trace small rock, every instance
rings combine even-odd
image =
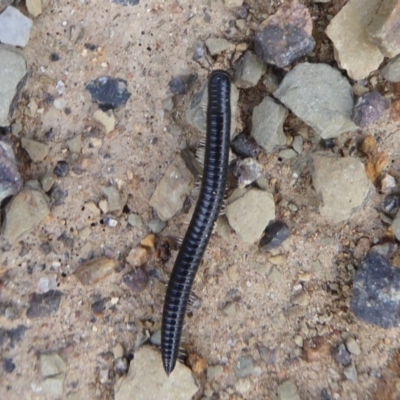
[[[259,247],[262,252],[267,252],[274,248],[279,247],[290,235],[290,230],[287,224],[279,219],[275,221],[271,221],[265,229],[263,236],[259,243]]]
[[[5,138],[1,138],[0,141],[0,204],[5,198],[13,195],[17,193],[21,188],[23,183],[17,165],[12,145],[10,141]]]
[[[39,361],[40,367],[40,371],[42,378],[45,378],[60,374],[61,373],[65,373],[67,368],[65,361],[56,353],[50,353],[48,354],[41,354]]]
[[[267,365],[275,365],[277,361],[277,353],[275,349],[269,348],[257,342],[256,347],[260,355],[262,361]]]
[[[103,111],[99,109],[94,112],[93,117],[96,120],[101,123],[104,127],[107,134],[114,130],[116,120],[112,110]]]
[[[346,367],[347,366],[351,364],[351,356],[350,354],[343,343],[342,343],[334,350],[333,355],[336,362]]]
[[[358,383],[358,376],[357,371],[354,365],[355,364],[352,364],[345,368],[343,372],[347,379],[355,383]]]
[[[37,283],[37,288],[40,293],[46,293],[51,290],[55,290],[57,286],[56,276],[50,276],[48,277],[44,277],[40,278],[38,284]]]
[[[131,95],[127,89],[127,81],[123,79],[115,78],[108,76],[102,76],[91,82],[85,88],[90,92],[92,101],[99,104],[100,108],[104,111],[117,108],[126,104]]]
[[[396,238],[400,241],[400,211],[398,211],[395,218],[394,219],[391,226],[393,232]],[[398,203],[398,200],[397,201]]]
[[[274,267],[271,270],[271,271],[268,276],[269,280],[270,280],[273,282],[277,282],[282,281],[283,277],[283,275],[280,271],[276,266],[272,266]]]
[[[56,178],[53,172],[51,171],[49,171],[47,172],[41,176],[40,181],[40,183],[44,192],[46,193],[50,191],[55,183],[56,182]]]
[[[42,4],[42,0],[26,0],[26,6],[28,10],[29,14],[30,14],[34,17],[35,17],[39,16],[42,12],[43,11]]]
[[[126,259],[127,262],[133,266],[141,266],[147,262],[149,258],[149,256],[146,249],[142,247],[138,247],[133,249],[132,249]]]
[[[303,291],[298,294],[294,296],[292,300],[294,304],[298,305],[302,307],[305,307],[309,305],[310,300],[308,292],[304,291]]]
[[[131,213],[128,217],[128,222],[131,226],[140,228],[143,227],[143,221],[141,217],[139,215]]]
[[[283,131],[283,124],[288,114],[288,110],[284,106],[277,104],[271,97],[265,97],[261,103],[253,109],[252,120],[252,128],[251,135],[256,141],[267,153],[271,153],[281,146],[286,145],[286,137]]]
[[[242,6],[243,2],[243,0],[224,0],[224,4],[228,7],[235,8],[233,7],[238,7]]]
[[[102,213],[105,214],[109,211],[108,203],[107,200],[104,199],[99,201],[99,207]]]
[[[246,243],[253,243],[258,240],[268,223],[275,218],[275,206],[272,194],[270,193],[255,189],[249,189],[245,194],[234,201],[227,206],[226,215],[231,226]]]
[[[50,148],[49,145],[34,140],[23,138],[21,140],[21,145],[24,150],[26,150],[29,156],[33,162],[40,162],[44,160],[47,156],[49,152]]]
[[[174,159],[167,169],[163,177],[157,186],[148,204],[156,210],[158,215],[161,220],[166,221],[170,219],[180,211],[183,207],[185,200],[190,193],[194,181],[194,177],[186,165],[181,155],[179,153]]]
[[[280,254],[278,255],[272,256],[268,258],[268,261],[273,264],[276,265],[284,265],[287,259],[288,258],[284,255]]]
[[[298,347],[303,347],[303,340],[302,336],[298,335],[296,335],[294,339],[294,341]]]
[[[343,77],[339,71],[326,64],[319,64],[301,63],[292,69],[285,77],[273,95],[290,109],[295,115],[315,130],[318,135],[325,139],[336,137],[342,133],[356,129],[356,125],[351,120],[351,115],[353,107],[353,103],[352,88],[347,79]]]
[[[292,149],[283,149],[285,150],[281,150],[278,154],[279,157],[283,159],[291,159],[297,157],[297,153]]]
[[[234,153],[242,157],[247,157],[256,158],[261,150],[260,148],[252,137],[245,134],[241,132],[231,143],[231,147]]]
[[[116,4],[125,6],[132,5],[138,5],[140,2],[140,0],[112,0],[112,2]]]
[[[85,262],[81,265],[75,270],[74,274],[80,282],[84,285],[92,285],[107,277],[112,274],[117,264],[117,261],[104,257],[98,257]]]
[[[12,358],[3,358],[2,360],[3,368],[6,373],[11,373],[15,370],[16,366]]]
[[[375,12],[374,12],[372,21],[367,28],[368,36],[371,42],[375,43],[379,48],[383,55],[390,58],[397,56],[400,52],[399,28],[400,14],[400,3],[396,0],[384,0],[379,2],[380,8]]]
[[[110,215],[104,215],[101,221],[106,226],[112,228],[116,227],[118,224],[118,220],[114,217]]]
[[[375,252],[371,252],[361,263],[355,274],[353,285],[353,298],[351,304],[351,308],[357,318],[367,323],[379,326],[386,329],[400,326],[400,269],[389,264],[387,260]]]
[[[223,311],[224,314],[228,316],[232,316],[236,315],[236,304],[232,302],[228,302],[230,303],[226,304],[222,311]]]
[[[159,234],[166,226],[166,222],[158,218],[153,218],[148,222],[148,226],[152,233]]]
[[[356,355],[360,355],[361,354],[361,350],[360,347],[357,342],[353,337],[351,337],[346,340],[346,347],[348,351],[352,354]]]
[[[147,236],[142,239],[140,244],[144,247],[149,249],[152,250],[153,250],[155,246],[156,236],[153,234],[148,234]]]
[[[85,240],[92,234],[92,230],[91,226],[88,226],[80,230],[79,231],[79,235],[80,239]]]
[[[350,0],[342,8],[331,21],[326,30],[327,35],[333,42],[335,49],[334,56],[340,67],[346,70],[349,76],[355,80],[360,80],[366,78],[373,71],[377,69],[383,60],[383,56],[377,46],[372,43],[368,38],[366,31],[368,25],[376,13],[382,0],[371,0],[366,3],[364,0]]]
[[[222,375],[224,367],[220,365],[215,365],[213,366],[209,366],[207,369],[207,380],[210,380],[217,379]]]
[[[103,194],[106,196],[108,204],[108,211],[111,212],[118,211],[122,208],[121,203],[120,197],[118,189],[114,186],[110,186],[106,187],[107,186],[102,186],[101,189]]]
[[[389,61],[389,62],[381,71],[382,74],[385,79],[391,82],[400,82],[400,55]]]
[[[296,135],[293,140],[292,146],[295,151],[299,154],[301,154],[303,151],[303,137],[300,135]]]
[[[76,153],[77,154],[81,152],[82,146],[82,134],[77,134],[77,135],[67,141],[66,143],[70,152],[72,153]]]
[[[6,209],[6,219],[3,228],[3,235],[11,244],[15,244],[18,239],[24,234],[29,232],[37,226],[43,219],[49,215],[50,210],[45,197],[41,191],[25,188],[14,197]]]
[[[234,385],[235,391],[244,396],[245,395],[251,390],[252,386],[252,385],[249,379],[239,379]]]
[[[391,192],[396,186],[396,181],[394,177],[388,174],[387,174],[381,179],[380,184],[380,188],[381,192],[387,194]]]
[[[14,46],[25,47],[29,40],[30,32],[33,25],[33,21],[25,16],[16,8],[9,6],[0,14],[0,43],[6,44]]]
[[[298,394],[296,385],[293,382],[289,381],[285,381],[285,382],[279,385],[277,389],[278,397],[279,400],[301,400]]]
[[[123,276],[123,283],[127,286],[133,291],[137,293],[139,293],[143,291],[146,287],[148,282],[148,277],[145,271],[141,268],[137,268],[137,269],[131,271]]]
[[[69,170],[69,166],[68,162],[61,160],[63,161],[58,161],[53,171],[56,176],[59,177],[64,177],[68,174]]]
[[[375,92],[370,92],[363,95],[357,100],[354,106],[352,116],[352,120],[357,126],[364,127],[379,119],[390,106],[390,101],[378,93],[379,92],[373,91]]]
[[[64,204],[64,200],[68,197],[68,191],[62,189],[61,187],[56,186],[52,188],[50,192],[50,202],[52,206],[58,206]]]
[[[274,15],[268,17],[261,25],[255,36],[255,52],[267,63],[276,65],[281,69],[291,64],[314,49],[315,45],[315,41],[312,35],[313,26],[311,17],[307,7],[301,4],[294,0],[282,5]]]
[[[161,346],[161,331],[160,329],[155,332],[154,332],[150,338],[150,342],[155,346]]]
[[[271,94],[278,88],[279,84],[278,80],[275,74],[271,71],[269,71],[263,80],[263,84],[267,92],[267,94]]]
[[[331,398],[327,389],[325,387],[323,390],[322,388],[321,395],[321,400],[331,400]],[[318,0],[320,2],[322,2],[322,0]],[[313,0],[316,1],[317,1],[317,0]],[[325,0],[323,0],[325,1],[327,0]],[[329,1],[331,0],[328,0]]]
[[[47,292],[42,294],[34,293],[31,296],[30,301],[30,305],[26,313],[27,317],[31,319],[36,318],[47,317],[54,313],[58,311],[58,310],[62,295],[62,292],[55,290],[51,290]]]
[[[210,38],[205,41],[205,44],[211,56],[217,55],[233,47],[233,44],[228,41],[228,40],[221,38]]]
[[[167,376],[162,365],[160,353],[155,349],[150,346],[142,346],[135,352],[135,356],[130,365],[128,374],[119,379],[115,386],[115,400],[128,400],[132,399],[132,393],[135,393],[135,398],[140,399],[165,400],[166,392],[171,399],[178,400],[191,400],[198,390],[198,385],[189,368],[182,363],[177,363],[173,372]]]
[[[10,5],[13,3],[13,0],[0,0],[0,13]]]
[[[233,368],[234,371],[237,378],[243,378],[252,375],[254,372],[255,368],[253,359],[249,356],[243,356],[238,359],[235,364]]]
[[[245,89],[256,86],[261,78],[261,76],[265,73],[267,68],[265,64],[254,54],[248,50],[244,55],[239,61],[235,68],[234,82],[237,87]]]
[[[170,89],[173,94],[178,95],[182,95],[186,94],[190,87],[195,81],[196,79],[196,75],[191,74],[189,75],[181,75],[174,77],[170,80],[168,84]]]
[[[358,159],[350,157],[344,158],[340,158],[321,155],[313,155],[313,162],[312,177],[314,189],[322,195],[322,203],[320,206],[320,211],[323,216],[335,223],[349,219],[352,214],[353,210],[361,206],[367,195],[370,188],[370,184],[365,173],[364,165]]]
[[[255,181],[261,174],[263,170],[263,166],[252,158],[246,158],[237,162],[233,170],[233,174],[237,179],[237,185],[239,188],[243,188],[249,185]]]
[[[58,374],[58,375],[46,378],[41,384],[42,390],[44,392],[50,395],[54,398],[59,398],[63,393],[64,382],[65,378],[65,374]]]
[[[371,252],[375,252],[380,255],[384,258],[386,259],[390,259],[396,249],[396,247],[394,244],[390,243],[382,243],[384,244],[379,244],[372,247]]]

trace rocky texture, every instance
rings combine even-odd
[[[58,311],[58,310],[62,295],[62,292],[55,290],[50,290],[45,293],[33,293],[30,298],[30,305],[28,309],[26,314],[28,318],[32,319],[37,318],[47,317]]]
[[[389,61],[389,62],[381,71],[382,74],[385,79],[391,82],[400,82],[400,55],[393,59]]]
[[[0,13],[6,8],[10,5],[12,4],[13,0],[0,0]]]
[[[194,83],[196,79],[196,75],[192,74],[188,74],[190,75],[179,75],[175,77],[174,77],[169,81],[168,85],[172,93],[172,94],[179,95],[184,95],[189,90],[190,86]]]
[[[326,139],[336,137],[345,132],[350,131],[356,128],[355,124],[351,120],[351,115],[353,107],[353,103],[352,88],[348,81],[341,75],[339,71],[326,64],[315,64],[303,63],[298,65],[291,71],[287,74],[282,82],[274,93],[274,96],[287,106],[294,114],[314,129],[321,138]]]
[[[377,69],[383,60],[383,56],[377,46],[370,42],[367,36],[366,28],[373,18],[379,7],[381,0],[370,0],[366,2],[363,0],[350,0],[331,21],[327,28],[326,32],[328,36],[332,41],[335,49],[334,54],[336,60],[341,68],[345,69],[350,77],[356,80],[360,80],[365,78],[373,71]]]
[[[186,198],[190,193],[194,181],[194,177],[187,167],[181,155],[179,153],[174,159],[167,169],[163,177],[157,186],[149,202],[150,206],[156,210],[158,215],[161,220],[166,221],[170,219],[182,209]]]
[[[53,173],[58,177],[63,178],[68,175],[69,169],[69,165],[67,161],[61,160],[57,162],[55,168],[54,166]]]
[[[26,151],[33,162],[40,162],[44,160],[47,156],[49,152],[50,148],[48,144],[42,143],[35,140],[28,139],[26,138],[22,138],[21,141],[21,147]]]
[[[239,7],[243,4],[243,0],[224,0],[224,4],[228,7]]]
[[[10,118],[16,103],[19,94],[25,82],[25,78],[27,74],[27,66],[24,57],[18,52],[7,46],[0,45],[0,72],[1,70],[0,79],[0,126],[8,126],[10,122]],[[1,22],[0,20],[0,32],[1,30]],[[1,38],[1,32],[0,35],[0,42]]]
[[[267,67],[256,55],[249,51],[244,54],[235,67],[234,82],[237,87],[245,89],[256,86],[259,81],[261,77],[266,71]]]
[[[275,218],[275,206],[272,194],[270,193],[255,189],[251,189],[244,192],[241,197],[237,198],[233,201],[227,205],[226,215],[231,226],[242,239],[248,243],[253,243],[260,238],[261,235],[268,223]]]
[[[283,125],[289,111],[283,106],[278,104],[270,97],[265,97],[261,103],[253,109],[252,120],[252,128],[251,135],[256,141],[267,153],[271,153],[277,150],[277,148],[286,144],[286,137],[283,131]]]
[[[168,399],[181,400],[191,400],[198,390],[198,385],[189,368],[181,363],[177,363],[173,372],[167,376],[162,365],[160,352],[149,346],[144,346],[135,351],[135,356],[130,365],[128,374],[118,380],[115,386],[115,400],[131,400],[133,392],[136,400],[164,400]]]
[[[355,275],[353,285],[353,296],[351,304],[351,308],[357,318],[369,324],[377,325],[386,329],[400,326],[400,269],[389,264],[387,260],[375,252],[371,252],[360,264]]]
[[[210,38],[205,41],[205,44],[211,56],[217,55],[233,47],[233,44],[227,40],[222,38]]]
[[[397,56],[400,52],[400,2],[397,0],[383,0],[378,10],[367,29],[369,39],[378,46],[383,55],[390,58]]]
[[[102,186],[101,191],[102,189],[102,193],[106,196],[108,205],[108,211],[111,212],[117,211],[121,210],[122,207],[119,193],[118,189],[114,186]]]
[[[14,46],[25,47],[29,40],[30,32],[33,24],[32,20],[23,15],[19,10],[9,5],[0,15],[0,43],[6,44]]]
[[[255,50],[258,56],[267,63],[276,65],[281,68],[288,66],[301,57],[312,51],[315,46],[315,41],[312,35],[313,26],[311,17],[307,8],[296,0],[292,0],[283,4],[274,15],[270,16],[262,23],[255,35]]]
[[[67,367],[64,361],[58,354],[54,353],[50,353],[48,354],[42,354],[39,360],[41,377],[43,378],[42,385],[42,390],[46,393],[58,398],[62,395],[65,377]]]
[[[391,226],[393,233],[397,239],[398,240],[400,241],[400,211],[398,211],[391,225]],[[396,200],[397,201],[398,201],[397,197]]]
[[[255,181],[261,174],[263,170],[263,166],[254,159],[252,158],[245,158],[247,159],[239,160],[236,164],[233,170],[233,173],[237,180],[237,185],[239,188],[243,188],[249,185]]]
[[[253,157],[253,158],[257,157],[261,150],[261,149],[253,138],[241,132],[231,143],[231,147],[234,152],[238,155],[242,157]]]
[[[115,117],[112,111],[113,110],[102,111],[104,110],[99,109],[94,112],[93,117],[96,120],[101,123],[104,127],[107,134],[113,131],[115,127],[115,121],[116,123]]]
[[[28,10],[29,14],[35,17],[39,16],[42,12],[43,11],[42,0],[26,0],[26,6]]]
[[[333,351],[333,355],[336,362],[346,367],[347,366],[351,364],[351,356],[349,352],[347,351],[346,346],[342,343]]]
[[[259,247],[262,252],[267,252],[274,248],[279,247],[290,235],[290,230],[288,226],[285,222],[280,220],[271,221],[265,229],[263,236],[259,243]]]
[[[139,293],[143,291],[146,287],[148,282],[148,277],[145,271],[141,268],[136,269],[129,272],[123,276],[123,283],[130,289],[134,292]]]
[[[81,265],[75,270],[74,274],[80,282],[84,285],[91,285],[96,283],[103,279],[112,274],[117,264],[115,260],[104,257],[98,257],[85,262]]]
[[[278,397],[279,400],[301,400],[298,394],[296,385],[293,382],[289,381],[285,381],[285,382],[279,385],[277,389]]]
[[[11,201],[6,210],[6,218],[3,230],[3,236],[13,245],[25,233],[29,232],[37,226],[50,212],[45,196],[40,190],[33,190],[29,188],[25,188],[17,195]]]
[[[367,126],[380,118],[384,113],[390,106],[390,101],[375,91],[364,94],[359,97],[354,106],[352,116],[352,121],[357,125],[361,127]]]
[[[0,204],[7,197],[15,194],[21,189],[22,185],[22,180],[18,170],[12,144],[10,141],[5,138],[0,138]]]
[[[361,206],[367,195],[370,188],[370,184],[365,173],[364,166],[357,158],[340,158],[319,154],[312,156],[312,175],[313,185],[316,190],[321,196],[322,201],[320,205],[320,211],[322,216],[335,223],[348,219],[356,208]]]
[[[233,368],[234,371],[237,378],[243,378],[251,375],[254,373],[255,367],[253,359],[249,356],[243,356],[238,359],[235,364]]]

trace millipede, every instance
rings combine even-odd
[[[168,376],[175,367],[178,358],[183,324],[190,293],[196,273],[212,233],[214,224],[219,214],[224,199],[228,166],[231,122],[231,115],[230,92],[231,88],[230,77],[226,71],[218,70],[211,73],[208,83],[208,102],[206,119],[207,123],[204,163],[199,196],[194,212],[176,259],[168,285],[163,308],[161,339],[161,349],[163,365]]]

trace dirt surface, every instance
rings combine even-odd
[[[175,3],[161,1],[125,7],[106,1],[83,0],[79,2],[52,2],[35,21],[28,46],[23,50],[32,73],[14,116],[24,126],[20,136],[48,142],[52,149],[44,162],[33,164],[22,149],[18,148],[17,157],[24,180],[37,179],[61,160],[69,161],[70,173],[56,183],[67,194],[62,204],[52,207],[51,216],[16,245],[11,246],[0,237],[1,304],[12,304],[13,319],[1,312],[0,325],[7,330],[22,324],[28,328],[20,342],[2,349],[4,357],[12,358],[17,368],[10,374],[0,373],[0,397],[10,399],[51,399],[40,391],[39,354],[56,351],[68,364],[63,398],[112,399],[116,374],[111,349],[119,342],[130,355],[146,335],[160,329],[164,283],[168,282],[176,251],[165,265],[151,259],[145,267],[151,278],[144,292],[135,294],[122,284],[122,275],[128,271],[124,259],[148,232],[147,228],[131,228],[127,222],[127,210],[139,214],[146,223],[156,215],[148,204],[154,189],[177,152],[186,145],[196,148],[201,135],[187,125],[184,114],[193,93],[200,88],[212,69],[219,66],[231,71],[233,52],[198,63],[192,60],[196,42],[211,37],[224,37],[236,44],[247,42],[252,49],[254,33],[252,29],[279,5],[279,1],[248,1],[253,10],[244,33],[233,26],[237,16],[220,1]],[[295,383],[302,399],[321,399],[321,389],[326,388],[332,399],[373,399],[380,378],[400,346],[399,329],[383,330],[357,321],[349,308],[353,270],[359,261],[354,254],[358,240],[365,236],[370,244],[385,241],[387,226],[381,220],[380,206],[384,195],[372,189],[364,207],[345,223],[334,225],[327,223],[318,213],[319,198],[311,186],[309,155],[322,148],[310,129],[304,153],[292,160],[281,161],[276,154],[259,156],[278,205],[281,200],[297,205],[295,213],[284,206],[277,206],[277,214],[291,227],[291,236],[274,254],[283,254],[280,265],[274,266],[256,245],[245,244],[232,232],[228,241],[216,235],[212,237],[194,285],[194,291],[202,300],[202,306],[186,319],[186,347],[204,357],[209,365],[224,364],[224,371],[218,379],[204,380],[204,392],[211,398],[273,399],[279,384],[288,379]],[[125,106],[115,111],[117,127],[109,134],[91,117],[98,106],[91,102],[86,83],[102,75],[127,79],[131,97]],[[334,151],[339,153],[347,149],[347,138],[359,140],[367,134],[375,135],[380,147],[390,157],[388,171],[398,180],[400,172],[398,126],[387,113],[379,123],[355,133],[341,136]],[[63,293],[58,311],[47,318],[29,319],[25,313],[41,277],[56,277],[58,290]],[[344,2],[334,0],[328,5],[308,5],[319,32],[315,54],[301,61],[334,63],[332,49],[323,31],[332,15],[340,9]],[[114,228],[106,227],[84,204],[102,200],[101,185],[117,184],[125,209],[114,213],[120,223]],[[83,261],[102,254],[119,261],[118,271],[96,285],[84,286],[72,274]],[[358,383],[345,378],[342,366],[335,362],[330,351],[349,337],[356,337],[362,353],[352,358],[358,373]],[[169,97],[168,84],[171,77],[184,73],[197,74],[197,80],[186,95],[174,97],[175,106],[171,112],[164,111],[163,102]],[[238,380],[233,370],[234,363],[243,355],[251,355],[258,369],[256,375],[248,377],[250,388],[246,395],[235,394]],[[248,127],[252,109],[265,94],[262,84],[256,88],[240,91],[238,125]],[[169,221],[161,236],[181,236],[191,215],[182,213]],[[83,147],[79,157],[72,157],[65,142],[78,133],[83,133]],[[61,111],[48,101],[49,96],[59,97],[54,85],[60,80],[65,84],[65,105]],[[309,295],[309,304],[304,307],[292,303],[299,282]],[[304,125],[291,115],[285,125],[287,136],[295,133]],[[110,304],[101,315],[95,315],[90,306],[101,298]],[[394,90],[378,76],[374,87],[384,94]],[[236,312],[227,316],[221,311],[228,302],[235,302]],[[321,350],[312,363],[307,355],[318,342]],[[260,357],[260,344],[271,350],[268,362]],[[91,226],[91,235],[83,241],[78,232]],[[100,383],[99,372],[109,368],[107,381]],[[282,273],[274,281],[269,273],[276,267]],[[298,334],[304,339],[303,349],[293,341]],[[51,253],[44,254],[42,244],[50,243]],[[85,42],[99,46],[94,52],[85,47]],[[59,61],[51,61],[52,52],[59,55]],[[299,173],[299,179],[293,184],[293,172]],[[45,136],[52,129],[53,137]]]

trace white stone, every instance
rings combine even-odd
[[[29,40],[30,32],[33,24],[32,20],[25,16],[17,9],[9,5],[0,15],[0,42],[4,44],[8,44],[14,46],[25,47]]]

